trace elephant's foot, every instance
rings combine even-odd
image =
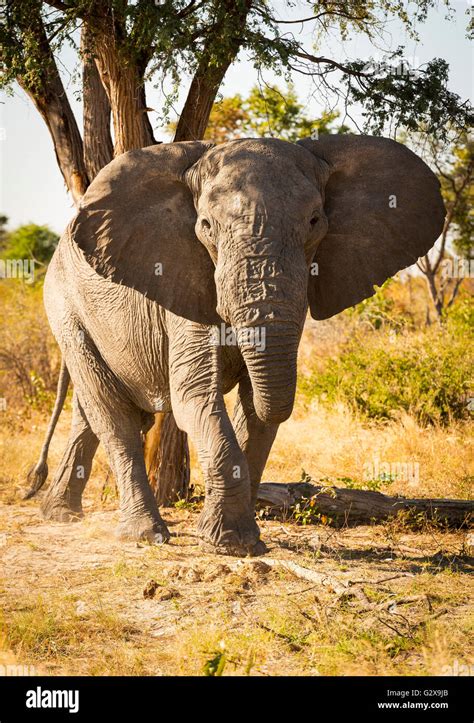
[[[232,509],[230,503],[214,502],[207,498],[197,526],[197,532],[204,546],[214,553],[243,557],[260,555],[265,553],[267,548],[260,538],[260,532],[253,511],[247,510],[243,513]]]
[[[170,534],[164,521],[160,516],[144,515],[140,517],[127,517],[123,516],[116,530],[116,534],[119,539],[125,541],[143,541],[156,545],[168,542],[170,538]]]
[[[43,501],[40,508],[43,519],[52,521],[65,522],[63,523],[78,521],[84,517],[81,503],[73,504],[68,500],[61,496],[56,496],[48,494]]]

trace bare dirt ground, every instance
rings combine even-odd
[[[396,524],[337,530],[262,519],[262,536],[270,549],[265,557],[244,560],[205,554],[193,533],[198,512],[189,508],[163,510],[173,534],[170,544],[159,547],[117,541],[112,533],[118,517],[115,510],[94,511],[91,503],[83,521],[69,524],[41,522],[37,502],[2,506],[0,510],[1,550],[0,606],[3,612],[0,636],[5,661],[34,666],[38,674],[171,674],[200,675],[208,673],[267,675],[304,674],[448,674],[453,666],[472,665],[472,565],[466,532],[408,531]],[[324,575],[316,582],[303,579],[284,567],[287,562]]]
[[[337,529],[322,525],[297,525],[294,519],[279,521],[261,518],[260,527],[269,552],[261,558],[242,560],[205,553],[194,534],[200,506],[186,503],[161,510],[173,534],[170,544],[159,547],[119,542],[114,538],[118,501],[101,448],[84,496],[85,519],[75,524],[42,522],[39,513],[41,495],[27,502],[22,501],[27,469],[37,458],[47,423],[47,414],[24,416],[4,417],[0,438],[0,671],[7,665],[33,666],[32,672],[52,674],[109,675],[201,675],[209,673],[228,675],[427,675],[474,673],[473,556],[471,531],[446,532],[426,525],[415,531],[401,521],[365,527]],[[264,475],[266,481],[297,482],[303,468],[315,477],[361,479],[362,462],[377,455],[386,460],[418,459],[421,467],[418,487],[399,479],[381,490],[390,494],[462,498],[472,495],[472,437],[467,426],[455,425],[446,430],[420,428],[408,417],[389,425],[365,425],[342,408],[328,412],[319,408],[298,410],[281,428]],[[48,464],[52,475],[64,450],[69,429],[70,409],[64,410],[55,434]],[[287,562],[318,574],[315,580],[293,574]],[[192,481],[202,485],[202,477],[192,449]]]

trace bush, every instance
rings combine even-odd
[[[4,232],[0,247],[0,253],[2,258],[7,259],[31,259],[41,264],[45,264],[51,259],[60,237],[48,227],[30,223],[26,225],[21,226],[10,232]]]
[[[32,286],[17,279],[2,279],[0,286],[0,399],[5,400],[9,411],[21,412],[30,407],[50,411],[55,398],[56,382],[60,356],[49,326],[43,306],[41,285]]]
[[[345,401],[371,419],[390,419],[399,409],[414,414],[421,423],[447,423],[452,419],[468,418],[470,414],[468,407],[469,397],[474,395],[474,384],[472,378],[472,328],[469,324],[469,305],[472,313],[473,299],[464,299],[463,306],[449,316],[444,326],[429,327],[426,331],[396,333],[393,328],[363,333],[359,329],[334,359],[321,358],[318,367],[299,386],[308,400],[314,397],[327,402]]]
[[[448,324],[452,330],[462,335],[466,333],[469,334],[474,330],[474,304],[473,297],[469,295],[460,296],[460,297],[456,303],[446,312],[446,317]]]

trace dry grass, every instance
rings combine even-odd
[[[370,424],[359,419],[348,408],[341,405],[329,410],[315,404],[307,412],[297,409],[295,416],[280,428],[264,478],[269,481],[298,481],[302,468],[314,478],[327,477],[334,479],[348,477],[363,484],[365,471],[368,465],[387,463],[395,468],[401,464],[419,465],[419,479],[397,480],[381,486],[381,491],[404,494],[413,497],[447,497],[468,498],[473,494],[474,462],[472,428],[470,423],[452,424],[448,430],[438,427],[420,427],[411,416],[404,414],[396,421],[385,424]]]
[[[283,571],[234,567],[237,561],[204,553],[193,536],[197,513],[189,508],[163,511],[174,534],[171,544],[160,548],[117,543],[112,532],[117,519],[117,503],[102,452],[98,457],[86,494],[86,518],[80,523],[68,525],[44,523],[37,516],[38,500],[20,503],[25,471],[35,459],[47,421],[35,411],[26,425],[4,418],[5,430],[1,437],[0,528],[3,538],[0,590],[0,648],[4,657],[48,674],[202,675],[214,670],[225,675],[256,675],[441,674],[453,666],[474,665],[474,621],[469,603],[473,593],[465,532],[409,531],[400,523],[336,530],[262,520],[262,535],[271,549],[268,555],[356,581],[357,596],[347,598],[310,584]],[[265,473],[265,480],[298,480],[302,468],[312,475],[361,480],[363,464],[375,454],[388,461],[416,459],[420,464],[420,486],[414,489],[398,480],[387,489],[413,496],[468,496],[467,477],[471,473],[467,422],[447,429],[421,429],[408,416],[382,426],[364,423],[344,408],[328,409],[298,405],[294,417],[282,426]],[[51,468],[56,465],[67,438],[69,411],[62,416],[52,449]],[[143,599],[143,588],[151,577],[159,584],[155,599]],[[388,610],[387,605],[401,599],[413,600]]]

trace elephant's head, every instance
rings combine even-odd
[[[204,324],[220,324],[223,320],[237,329],[237,339],[251,377],[256,412],[264,422],[281,422],[290,415],[295,394],[297,349],[308,305],[315,319],[327,318],[373,294],[375,287],[402,268],[413,263],[430,249],[442,230],[444,211],[437,179],[423,161],[405,147],[385,138],[336,135],[292,144],[274,139],[245,139],[218,145],[199,141],[154,146],[122,155],[101,172],[88,190],[69,231],[98,273],[137,289],[176,314]]]

